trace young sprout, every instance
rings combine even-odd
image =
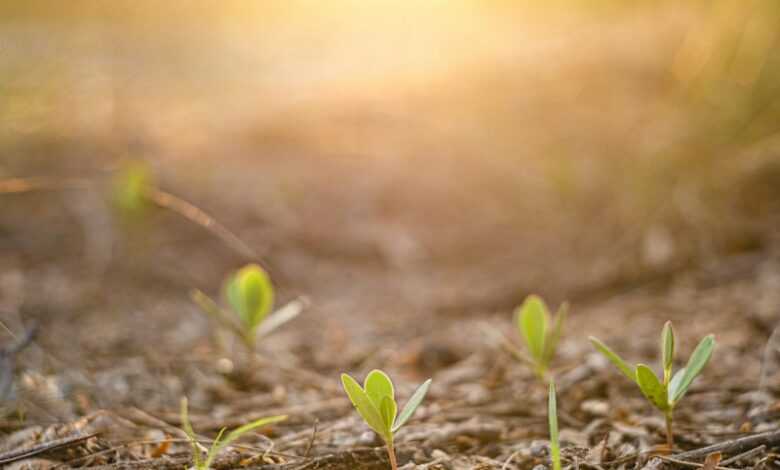
[[[350,400],[362,418],[385,442],[392,470],[397,470],[397,462],[393,443],[394,433],[406,423],[421,403],[425,396],[431,383],[431,379],[427,380],[416,390],[399,415],[394,393],[394,387],[389,377],[383,372],[379,370],[373,370],[367,375],[363,387],[349,375],[341,374],[342,385]]]
[[[565,303],[560,306],[554,319],[552,319],[547,306],[541,298],[535,295],[530,295],[516,311],[516,321],[519,332],[525,342],[531,357],[519,353],[515,354],[530,365],[538,377],[543,380],[548,370],[556,351],[557,346],[561,336],[563,326],[569,306]]]
[[[561,470],[560,447],[558,428],[557,408],[557,404],[555,387],[555,383],[551,380],[549,385],[548,404],[548,416],[550,440],[550,445],[552,465],[552,470]]]
[[[286,420],[288,416],[282,415],[269,417],[259,419],[244,425],[231,431],[223,438],[226,429],[222,428],[206,453],[206,457],[204,461],[202,453],[204,449],[199,442],[198,438],[194,432],[189,419],[188,412],[188,403],[186,397],[181,399],[181,420],[183,429],[192,447],[193,453],[193,469],[198,470],[210,470],[214,461],[219,454],[233,442],[248,432],[267,425],[280,422]]]
[[[702,339],[691,355],[685,368],[679,370],[672,376],[672,370],[675,348],[675,342],[674,333],[671,322],[666,322],[662,331],[661,342],[663,375],[661,381],[648,365],[640,364],[633,368],[598,339],[590,337],[591,342],[595,348],[613,363],[624,375],[637,384],[645,397],[658,409],[665,414],[667,446],[672,449],[674,444],[673,437],[673,410],[686,393],[694,380],[701,372],[709,360],[715,345],[714,335],[709,335]]]
[[[238,335],[250,351],[254,351],[257,337],[265,335],[294,318],[299,314],[303,307],[301,302],[292,303],[270,316],[274,302],[274,288],[266,271],[256,264],[249,264],[229,276],[225,281],[223,291],[231,312],[226,312],[222,309],[210,298],[200,291],[194,290],[191,295],[194,301],[205,311],[213,315],[222,323]]]
[[[124,165],[115,177],[113,184],[113,200],[117,207],[126,214],[131,215],[138,215],[147,207],[148,203],[145,193],[154,183],[151,171],[146,164],[138,162],[132,162]]]

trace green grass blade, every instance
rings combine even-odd
[[[667,389],[665,385],[661,383],[655,373],[647,366],[643,364],[639,364],[636,368],[636,381],[645,397],[657,408],[662,411],[666,411],[669,407]]]
[[[188,412],[188,401],[186,397],[182,397],[180,404],[180,417],[182,424],[183,431],[184,431],[192,448],[193,458],[193,465],[197,470],[202,468],[200,447],[196,436],[190,422]]]
[[[636,373],[634,368],[627,363],[602,342],[596,338],[591,336],[589,339],[593,346],[608,359],[627,377],[636,383]]]
[[[215,458],[228,446],[243,435],[255,429],[275,423],[283,421],[287,419],[287,415],[279,415],[259,419],[246,424],[229,432],[224,439],[220,439],[222,431],[215,441],[208,455],[205,465],[206,468],[210,468]]]
[[[220,452],[219,445],[226,428],[221,428],[216,437],[213,441],[207,453],[207,457],[204,466],[208,470],[216,457]]]
[[[675,343],[675,338],[672,323],[668,320],[664,326],[662,332],[662,338],[661,342],[662,348],[662,365],[664,372],[664,382],[667,383],[671,375],[671,369],[673,364]]]
[[[364,381],[364,390],[377,409],[381,409],[381,405],[384,398],[387,397],[394,401],[395,397],[394,392],[394,387],[391,380],[387,374],[380,370],[376,369],[370,372],[366,377]]]
[[[715,340],[713,335],[708,335],[699,343],[689,359],[685,368],[685,372],[679,382],[679,384],[676,388],[672,398],[673,403],[678,402],[685,394],[694,380],[701,372],[706,365],[710,358],[715,345]]]
[[[358,413],[371,428],[384,439],[388,438],[382,417],[379,411],[367,394],[353,378],[346,374],[342,374],[341,377],[343,387],[349,398]]]
[[[433,379],[428,379],[417,389],[407,403],[402,411],[397,418],[395,424],[392,428],[392,432],[396,432],[399,429],[408,421],[419,406],[427,393]]]
[[[557,401],[554,381],[550,381],[548,399],[548,416],[550,440],[551,457],[553,470],[561,470],[560,449],[557,412]]]
[[[541,298],[531,294],[518,309],[517,320],[520,331],[534,360],[541,363],[543,361],[549,314],[546,306]]]

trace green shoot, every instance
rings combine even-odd
[[[217,456],[233,442],[248,432],[267,425],[280,422],[286,420],[287,416],[283,415],[264,418],[259,419],[244,425],[231,431],[223,438],[225,432],[225,428],[221,429],[216,438],[206,453],[205,461],[203,458],[203,448],[199,442],[198,438],[194,432],[189,419],[188,410],[188,403],[186,398],[182,398],[181,403],[181,420],[183,429],[192,447],[193,457],[193,468],[196,470],[210,470]]]
[[[605,345],[594,337],[590,338],[591,343],[625,375],[637,384],[645,397],[658,409],[665,414],[667,446],[672,449],[674,445],[673,436],[673,412],[675,407],[687,392],[693,381],[701,372],[709,360],[715,345],[714,335],[709,335],[702,339],[691,355],[685,368],[678,370],[673,376],[672,371],[675,347],[674,333],[671,322],[666,322],[662,331],[661,340],[661,358],[663,373],[660,380],[649,366],[642,364],[632,367]]]
[[[567,313],[568,305],[564,303],[560,307],[554,319],[551,318],[548,308],[542,299],[535,295],[530,295],[515,312],[517,328],[527,347],[530,357],[518,354],[520,358],[530,365],[538,377],[543,380],[555,355],[556,349],[562,333],[563,326]]]
[[[139,162],[132,162],[124,166],[118,173],[115,178],[113,185],[113,198],[115,203],[122,212],[129,215],[138,215],[149,205],[144,192],[153,185],[153,179],[152,174],[148,166]]]
[[[550,446],[552,465],[552,470],[561,470],[560,445],[558,428],[557,405],[555,385],[554,381],[550,381],[548,399],[548,416],[550,440]]]
[[[219,321],[240,337],[245,345],[250,351],[254,352],[258,336],[264,336],[297,316],[303,308],[300,302],[289,304],[271,316],[275,295],[273,286],[267,272],[255,264],[249,264],[227,277],[223,289],[226,301],[230,311],[226,312],[212,299],[200,291],[194,290],[191,295],[192,299],[206,312],[213,315]]]
[[[347,374],[342,374],[341,378],[343,387],[350,400],[360,415],[370,428],[380,436],[385,443],[390,461],[392,470],[398,470],[394,447],[394,435],[411,417],[423,400],[431,383],[431,378],[424,382],[414,393],[401,412],[397,414],[398,408],[395,398],[394,387],[389,377],[383,372],[379,370],[373,370],[367,375],[362,388],[357,381]]]

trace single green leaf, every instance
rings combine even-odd
[[[252,264],[241,269],[238,274],[238,279],[242,305],[242,313],[244,320],[251,329],[261,324],[271,309],[273,304],[273,289],[268,276],[265,271],[257,265]]]
[[[286,420],[287,415],[277,415],[279,416],[264,417],[246,424],[229,432],[224,439],[220,439],[224,430],[221,431],[214,443],[205,463],[205,468],[210,468],[215,458],[228,446],[243,435],[255,429]]]
[[[396,432],[400,428],[408,421],[419,406],[427,393],[433,379],[428,379],[417,389],[406,404],[404,408],[397,418],[395,424],[392,429],[392,432]]]
[[[684,377],[686,369],[682,368],[675,373],[670,381],[668,388],[668,401],[673,404],[674,402],[673,398],[676,393],[677,389],[678,389],[682,379]]]
[[[627,363],[602,342],[596,338],[591,336],[589,339],[593,346],[616,366],[627,377],[636,383],[636,373],[634,368]]]
[[[367,394],[353,378],[346,374],[342,374],[341,378],[344,389],[359,414],[369,426],[386,441],[387,436],[382,417],[379,411]]]
[[[562,334],[562,330],[568,313],[568,303],[563,303],[559,308],[554,320],[552,328],[548,332],[544,343],[543,364],[546,368],[550,363],[554,357],[556,349]]]
[[[667,321],[664,326],[662,332],[662,365],[664,372],[664,381],[668,382],[671,374],[671,370],[673,363],[674,356],[675,338],[671,321]]]
[[[542,299],[534,295],[530,295],[518,309],[518,323],[521,333],[534,360],[542,363],[545,349],[545,341],[548,327],[547,324],[549,315],[548,310]]]
[[[397,410],[397,405],[395,401],[388,396],[383,396],[380,406],[380,413],[384,422],[385,428],[387,435],[392,436],[392,429],[394,421],[396,416]]]
[[[561,470],[560,453],[560,447],[558,426],[556,393],[554,381],[550,381],[548,397],[548,418],[550,439],[551,459],[552,457],[553,470]]]
[[[689,359],[685,368],[685,372],[679,382],[672,399],[673,404],[678,402],[685,394],[694,380],[701,372],[706,365],[710,358],[715,345],[714,335],[708,335],[699,343]]]
[[[661,383],[653,371],[647,366],[643,364],[639,364],[636,368],[636,381],[645,397],[656,407],[663,412],[669,408],[667,390],[665,385]]]
[[[395,400],[393,384],[389,377],[382,370],[374,369],[366,377],[364,383],[364,390],[377,409],[381,409],[382,399],[388,396],[391,400]]]

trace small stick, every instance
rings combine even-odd
[[[755,456],[765,451],[766,449],[766,445],[762,445],[755,448],[745,452],[732,457],[721,462],[722,465],[727,465],[741,460],[750,458]]]
[[[775,430],[758,434],[743,437],[712,445],[702,448],[676,454],[670,457],[680,460],[694,460],[702,458],[711,453],[720,452],[723,454],[737,454],[745,452],[759,446],[764,445],[769,447],[780,444],[780,430]]]
[[[654,456],[664,461],[675,464],[695,468],[701,468],[705,466],[704,464],[676,459],[676,458],[659,455]],[[719,470],[741,470],[731,467],[716,466],[712,469]]]
[[[14,450],[0,454],[0,465],[4,465],[45,453],[51,451],[71,446],[82,442],[96,436],[97,432],[92,434],[72,436],[46,442],[29,447]]]

